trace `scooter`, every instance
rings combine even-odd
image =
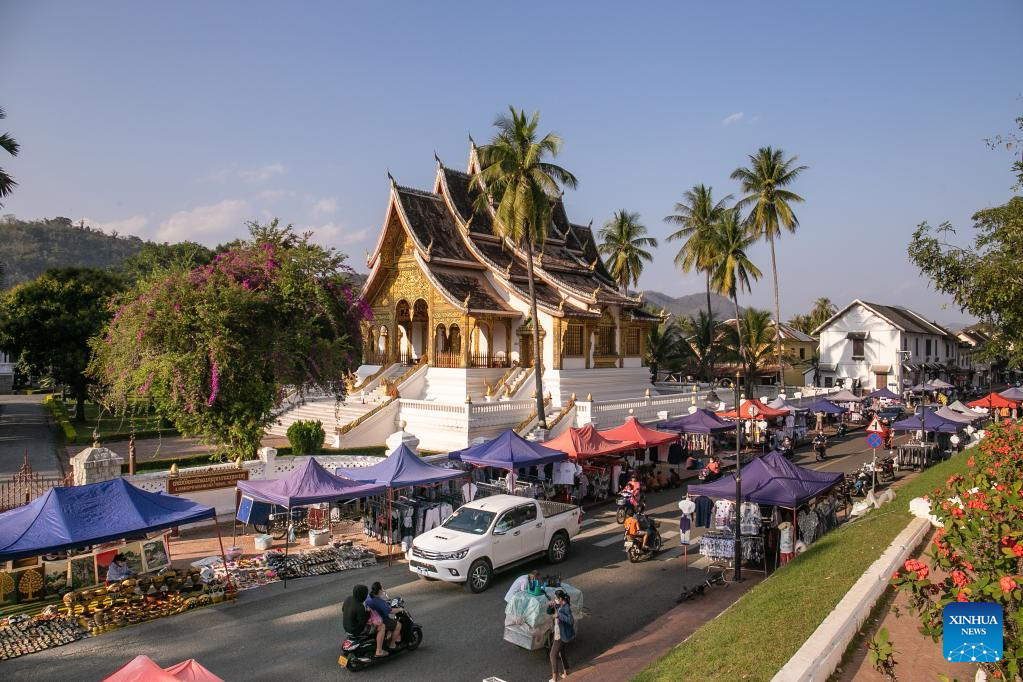
[[[813,446],[815,453],[815,461],[823,461],[826,459],[826,455],[827,441],[823,439],[819,440],[815,440]]]
[[[620,492],[617,498],[617,503],[616,519],[619,524],[623,524],[628,517],[635,515],[638,509],[642,512],[642,499],[635,499],[633,495],[627,492]]]
[[[352,672],[356,672],[375,664],[385,662],[394,658],[399,654],[413,651],[419,647],[422,642],[423,634],[422,627],[413,621],[411,616],[405,608],[404,601],[400,599],[391,599],[390,604],[391,608],[402,608],[402,611],[393,615],[401,623],[401,638],[396,648],[390,650],[390,655],[376,658],[376,633],[366,634],[360,634],[346,633],[346,637],[341,646],[342,652],[338,659],[338,664]]]
[[[662,549],[663,541],[658,530],[660,522],[652,519],[646,530],[647,534],[646,548],[644,550],[641,540],[634,542],[630,536],[625,535],[624,548],[631,563],[636,563],[645,558],[651,557]]]
[[[879,462],[878,475],[880,480],[885,482],[893,480],[895,476],[894,470],[895,472],[894,458],[888,457]]]
[[[864,496],[871,486],[872,482],[872,474],[869,463],[864,465],[852,478],[850,486],[850,491],[853,496]]]

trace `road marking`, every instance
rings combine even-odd
[[[677,533],[679,532],[670,530],[662,533],[661,532],[661,536],[663,539],[667,539],[675,536],[679,534]]]
[[[599,547],[607,547],[612,545],[616,543],[623,543],[623,537],[616,535],[609,538],[604,539],[594,543],[593,544]]]
[[[600,519],[595,518],[591,518],[581,523],[581,527],[585,527],[589,526],[593,524],[600,523]]]

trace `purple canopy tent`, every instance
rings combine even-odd
[[[391,517],[393,493],[394,489],[420,485],[429,485],[466,476],[465,472],[431,465],[425,462],[403,442],[395,451],[378,464],[362,468],[336,468],[337,475],[350,480],[370,484],[384,485],[387,489],[388,507],[388,538],[391,534]],[[388,544],[388,562],[391,558],[391,544]]]
[[[866,397],[875,399],[882,398],[893,400],[899,400],[900,396],[896,394],[887,388],[883,387],[868,394]]]
[[[838,405],[825,398],[820,398],[804,408],[813,413],[838,414],[843,414],[849,412],[849,409]]]
[[[526,467],[537,466],[568,459],[568,455],[564,452],[547,447],[539,443],[526,440],[509,428],[496,437],[484,443],[448,453],[448,458],[481,467],[492,467],[510,471]]]
[[[285,478],[267,481],[238,481],[235,486],[244,494],[253,499],[285,507],[289,510],[289,520],[292,507],[344,500],[352,500],[379,494],[386,490],[384,486],[376,484],[363,484],[339,478],[326,470],[313,457],[309,457],[304,464],[297,468]],[[286,534],[285,557],[289,552],[291,531]]]
[[[736,422],[722,419],[709,409],[701,408],[689,414],[662,422],[656,425],[659,430],[679,431],[683,433],[704,434],[704,435],[736,429]]]
[[[950,433],[955,433],[963,429],[967,424],[950,421],[940,416],[931,410],[924,409],[924,416],[922,421],[919,412],[893,424],[891,428],[897,431],[922,431],[926,434],[931,432]]]
[[[1011,387],[999,393],[999,395],[1008,399],[1016,401],[1023,401],[1023,389],[1016,387]]]

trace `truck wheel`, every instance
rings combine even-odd
[[[472,593],[480,593],[486,590],[489,586],[492,580],[493,571],[489,563],[486,559],[478,559],[471,564],[468,573],[466,584]]]
[[[569,539],[566,533],[559,531],[551,539],[547,552],[547,559],[549,563],[554,564],[562,562],[567,556],[569,549]]]

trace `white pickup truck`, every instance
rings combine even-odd
[[[488,588],[495,572],[544,554],[550,563],[559,563],[567,557],[571,539],[579,533],[583,513],[580,507],[563,503],[536,500],[519,496],[502,494],[478,499],[459,508],[438,527],[416,537],[407,555],[410,571],[427,578],[466,584],[473,593],[480,593]]]

